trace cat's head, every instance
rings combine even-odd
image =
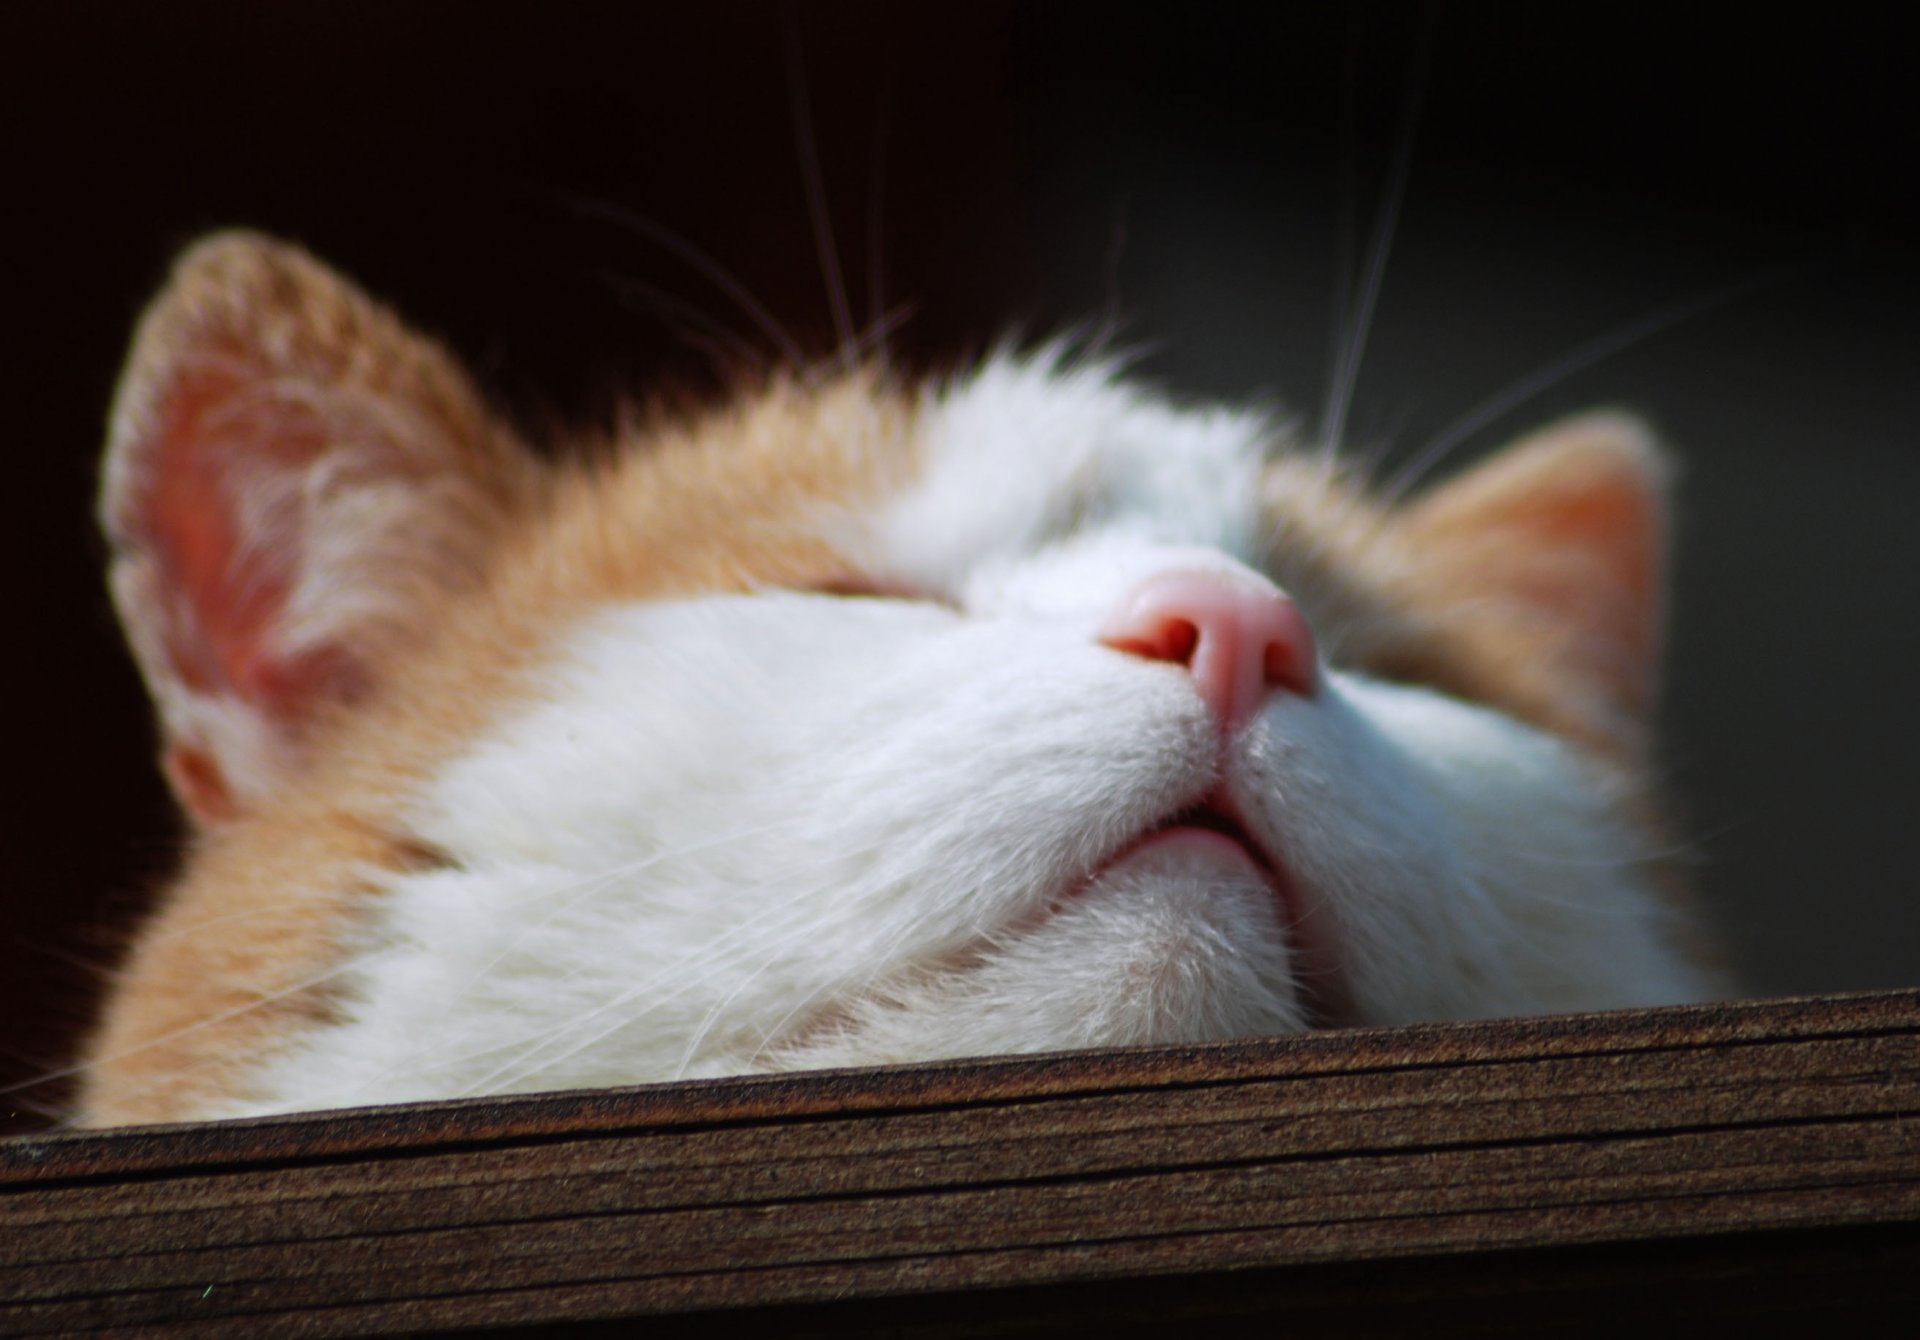
[[[1410,500],[1382,499],[1256,413],[1172,406],[1096,361],[1011,353],[927,386],[874,369],[772,380],[703,416],[634,425],[536,458],[447,355],[294,248],[231,234],[192,249],[144,320],[114,409],[102,502],[116,601],[160,713],[164,770],[197,829],[196,847],[108,1005],[85,1105],[92,1120],[198,1115],[723,1073],[1671,1001],[1705,993],[1645,780],[1662,604],[1667,469],[1635,423],[1607,415],[1561,424]]]

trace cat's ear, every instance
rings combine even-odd
[[[316,717],[375,688],[383,658],[416,634],[436,602],[475,579],[493,536],[535,489],[533,459],[485,407],[466,376],[445,353],[295,247],[238,232],[213,236],[186,252],[139,325],[112,409],[99,507],[110,546],[113,598],[160,715],[164,771],[181,802],[203,825],[246,812],[298,770]]]
[[[1663,629],[1672,467],[1640,422],[1619,414],[1592,414],[1558,424],[1507,448],[1415,501],[1401,518],[1401,533],[1411,544],[1421,586],[1439,597],[1440,607],[1475,625],[1511,671],[1559,700],[1563,716],[1582,718],[1593,736],[1637,741],[1655,704]]]

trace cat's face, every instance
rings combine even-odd
[[[864,371],[769,386],[700,421],[626,431],[549,467],[530,457],[441,354],[295,251],[233,236],[191,252],[145,322],[116,410],[103,508],[116,549],[115,592],[163,716],[166,770],[202,833],[193,859],[139,945],[97,1042],[86,1115],[95,1121],[205,1115],[729,1073],[1672,1001],[1710,991],[1709,974],[1686,954],[1643,783],[1664,536],[1661,465],[1630,423],[1605,418],[1564,425],[1407,504],[1375,499],[1257,415],[1170,407],[1095,364],[1009,355],[927,388]]]

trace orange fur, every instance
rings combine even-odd
[[[80,1106],[93,1124],[166,1120],[234,1093],[235,1070],[285,1038],[290,1023],[327,1015],[329,974],[341,967],[372,872],[415,864],[424,856],[383,821],[427,775],[482,727],[539,690],[523,673],[576,620],[613,600],[837,581],[848,564],[822,537],[837,507],[856,503],[910,471],[913,412],[907,399],[869,371],[810,389],[784,379],[699,422],[656,425],[542,471],[503,425],[484,415],[463,374],[369,302],[289,247],[231,236],[192,253],[144,321],[120,410],[141,420],[145,401],[164,396],[194,339],[239,322],[251,338],[302,367],[327,369],[369,392],[425,403],[458,450],[474,449],[501,486],[494,506],[468,509],[431,566],[399,574],[416,588],[406,599],[432,626],[391,629],[357,647],[377,688],[371,701],[321,704],[301,730],[304,758],[267,810],[222,823],[219,809],[182,787],[188,807],[211,820],[119,978],[115,1007],[93,1042]],[[123,487],[109,480],[109,525],[124,535],[137,527]],[[168,745],[170,768],[184,755],[177,740]],[[485,600],[462,598],[484,585]]]
[[[298,250],[246,234],[223,234],[190,249],[140,324],[112,412],[100,517],[113,549],[112,585],[128,634],[156,697],[167,739],[166,771],[190,812],[213,820],[244,809],[244,793],[267,779],[235,774],[239,762],[274,774],[300,767],[310,718],[365,687],[374,659],[413,640],[412,611],[472,587],[496,538],[539,495],[538,471],[511,431],[494,419],[453,359]],[[365,543],[348,565],[380,569],[365,585],[389,596],[383,610],[343,610],[333,617],[352,623],[317,645],[282,646],[273,635],[289,620],[294,574],[315,542],[315,518],[371,472],[402,482],[429,501],[412,508],[400,543]],[[216,699],[246,708],[263,727],[242,759],[198,709]],[[262,486],[294,478],[304,485],[271,533],[256,533]]]
[[[780,378],[703,417],[627,429],[542,464],[486,406],[451,358],[292,247],[232,234],[191,251],[143,321],[117,405],[102,513],[116,549],[115,593],[166,720],[165,768],[200,829],[187,863],[138,943],[91,1050],[81,1107],[91,1123],[158,1122],[245,1097],[243,1071],[304,1023],[330,1017],[329,980],[344,964],[379,874],[435,861],[395,818],[452,754],[543,691],[534,671],[556,639],[610,602],[771,586],[831,587],[862,576],[829,539],[840,516],[903,485],[916,471],[917,404],[880,372],[865,369],[816,385]],[[1640,778],[1650,680],[1579,672],[1596,642],[1616,642],[1624,667],[1650,660],[1659,610],[1652,571],[1665,525],[1656,500],[1621,463],[1639,447],[1593,423],[1550,439],[1399,510],[1387,507],[1322,463],[1282,457],[1266,475],[1267,568],[1306,608],[1332,654],[1356,668],[1446,688],[1557,732],[1613,760],[1647,829],[1654,811]],[[248,692],[246,676],[195,660],[195,615],[159,603],[160,566],[193,566],[199,587],[219,591],[221,554],[181,556],[196,542],[154,532],[155,478],[205,405],[243,393],[208,383],[209,368],[264,388],[256,419],[293,454],[326,452],[348,425],[387,433],[379,467],[462,484],[422,490],[421,512],[392,536],[398,558],[357,576],[386,585],[392,611],[334,634],[354,674],[299,687],[292,703]],[[271,807],[250,808],[171,694],[220,691],[251,703],[287,742]],[[239,665],[265,635],[239,619],[211,637]],[[1518,532],[1564,567],[1514,568],[1512,542]],[[1620,591],[1618,604],[1567,609],[1593,589]],[[1514,499],[1557,494],[1564,506],[1522,509]]]
[[[1385,508],[1323,461],[1285,457],[1268,470],[1265,502],[1270,525],[1263,565],[1307,608],[1335,660],[1393,679],[1432,685],[1489,705],[1634,767],[1644,762],[1662,610],[1657,570],[1668,526],[1660,497],[1648,488],[1660,470],[1635,428],[1621,420],[1596,415],[1548,430],[1400,509]]]

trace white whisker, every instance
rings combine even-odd
[[[831,308],[843,368],[851,370],[855,332],[848,295],[839,260],[816,141],[802,50],[792,10],[783,6],[782,17],[786,40],[787,78],[792,123],[815,244]]]
[[[1364,353],[1371,333],[1375,308],[1380,294],[1409,179],[1424,90],[1428,36],[1424,36],[1416,55],[1383,199],[1376,214],[1363,275],[1353,300],[1350,331],[1332,369],[1321,433],[1325,451],[1331,455],[1340,452]]]
[[[718,288],[774,343],[790,366],[798,368],[806,362],[799,345],[763,303],[717,259],[660,223],[635,211],[599,200],[560,191],[559,199],[575,212],[604,220],[642,237],[677,258]]]
[[[1582,370],[1680,324],[1724,306],[1771,285],[1803,267],[1797,265],[1768,270],[1657,308],[1579,345],[1535,371],[1507,385],[1446,425],[1420,448],[1380,488],[1382,499],[1390,504],[1405,496],[1433,467],[1475,434]]]
[[[135,1057],[323,985],[348,974],[357,972],[395,951],[377,948],[352,956],[342,963],[271,992],[264,993],[242,1004],[201,1017],[192,1023],[148,1039],[136,1045],[51,1072],[44,1072],[26,1081],[0,1089],[1,1093],[84,1075],[91,1070]],[[224,1055],[212,1055],[193,1065],[166,1072],[150,1084],[128,1092],[136,1094],[162,1087],[177,1077],[226,1062],[229,1058]]]

